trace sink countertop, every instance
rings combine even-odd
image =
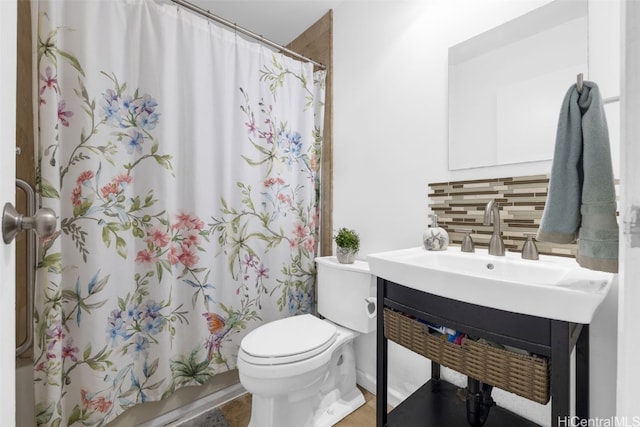
[[[464,253],[457,247],[450,247],[445,251],[428,251],[421,247],[371,254],[367,258],[371,274],[417,290],[460,301],[507,311],[553,319],[586,324],[590,323],[597,308],[605,298],[611,286],[614,274],[590,270],[580,267],[573,258],[540,255],[540,260],[522,260],[520,253],[508,252],[503,256],[489,255],[486,249],[476,249],[476,253]]]

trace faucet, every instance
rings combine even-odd
[[[492,200],[487,203],[485,210],[483,222],[484,225],[491,225],[492,221],[494,226],[493,232],[489,243],[489,247],[488,251],[490,255],[503,256],[505,255],[504,243],[501,236],[500,228],[499,205],[495,200]]]
[[[534,232],[524,232],[523,234],[527,239],[522,247],[522,251],[521,255],[522,259],[533,260],[539,260],[539,253],[536,245],[533,238],[537,234]]]
[[[464,233],[461,243],[461,252],[467,252],[471,253],[475,251],[474,243],[471,236],[473,229],[465,228],[460,228],[453,231]]]

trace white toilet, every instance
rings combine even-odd
[[[327,319],[322,320],[309,314],[290,317],[265,324],[252,331],[242,340],[238,357],[238,367],[241,384],[252,394],[252,412],[249,427],[327,427],[332,426],[364,403],[364,397],[356,386],[356,374],[353,342],[358,333],[367,333],[376,329],[376,283],[365,261],[357,261],[353,264],[340,264],[335,257],[317,257],[318,312]]]

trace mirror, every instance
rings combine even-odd
[[[563,98],[571,84],[575,83],[577,74],[584,73],[586,81],[588,68],[588,2],[556,0],[520,17],[450,48],[449,57],[449,169],[454,170],[537,161],[550,160],[553,154],[558,116]]]

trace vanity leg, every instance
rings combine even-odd
[[[437,363],[432,361],[431,364],[431,379],[437,381],[441,380],[440,379],[440,367],[441,365]]]
[[[569,323],[562,321],[551,321],[551,382],[550,387],[552,408],[551,411],[551,426],[566,426],[570,421],[570,411],[569,409],[570,401],[570,338]]]
[[[589,353],[589,325],[583,325],[581,333],[578,338],[576,346],[576,416],[585,420],[589,420],[589,391],[589,366],[590,362]]]
[[[383,279],[377,278],[377,300],[379,309],[377,316],[377,328],[376,335],[377,339],[376,396],[376,427],[386,427],[387,423],[387,358],[388,342],[384,335],[384,295],[385,283]]]

